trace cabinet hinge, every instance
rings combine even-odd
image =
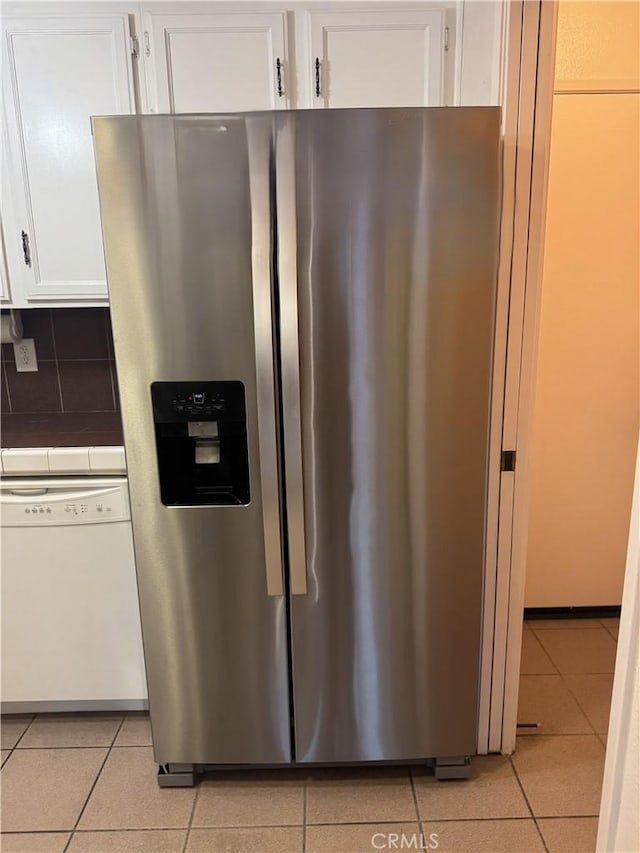
[[[137,36],[130,36],[130,49],[131,55],[135,58],[139,58],[139,44]]]
[[[445,51],[449,51],[449,27],[445,25],[444,30],[444,49]]]
[[[21,232],[21,239],[23,254],[24,262],[26,266],[31,267],[31,261],[30,242],[28,233],[23,230]]]
[[[501,472],[511,472],[515,471],[516,459],[516,450],[503,450],[501,456]]]
[[[143,35],[145,56],[149,57],[151,53],[149,32],[145,31]]]

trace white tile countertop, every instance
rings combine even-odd
[[[3,448],[0,454],[0,473],[11,476],[58,474],[126,474],[126,467],[124,446],[92,446],[90,447],[48,447],[26,448]]]

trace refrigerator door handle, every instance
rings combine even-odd
[[[276,148],[276,197],[278,224],[278,268],[280,291],[280,326],[283,423],[285,449],[286,501],[291,593],[295,595],[307,594],[307,584],[302,450],[298,331],[297,262],[294,123],[289,119],[283,119],[278,125]]]
[[[271,302],[272,286],[272,227],[270,162],[272,145],[272,133],[263,122],[248,119],[246,124],[248,144],[252,239],[252,277],[255,347],[258,436],[260,456],[260,471],[267,596],[280,596],[284,594],[282,554],[281,542],[275,388]]]

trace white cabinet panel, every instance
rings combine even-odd
[[[4,243],[3,225],[0,220],[0,303],[7,304],[10,302],[10,294],[6,261],[6,255]]]
[[[90,120],[90,115],[135,113],[127,15],[108,16],[7,19],[3,22],[3,93],[6,112],[11,201],[4,194],[5,240],[13,246],[8,253],[12,283],[17,279],[27,299],[91,298],[107,297]]]
[[[177,113],[267,110],[285,108],[289,105],[288,67],[286,45],[286,16],[285,12],[263,13],[216,13],[192,11],[169,14],[165,10],[143,6],[145,33],[145,69],[149,99],[155,110],[162,113]]]
[[[439,105],[443,103],[442,74],[444,43],[444,11],[439,9],[399,11],[390,10],[349,12],[309,12],[312,70],[312,102],[314,107],[374,107]]]

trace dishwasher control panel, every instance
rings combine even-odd
[[[99,485],[85,484],[57,486],[44,480],[38,485],[17,481],[13,483],[3,482],[0,493],[1,520],[2,526],[51,526],[106,523],[130,520],[130,514],[126,485],[122,483]]]

